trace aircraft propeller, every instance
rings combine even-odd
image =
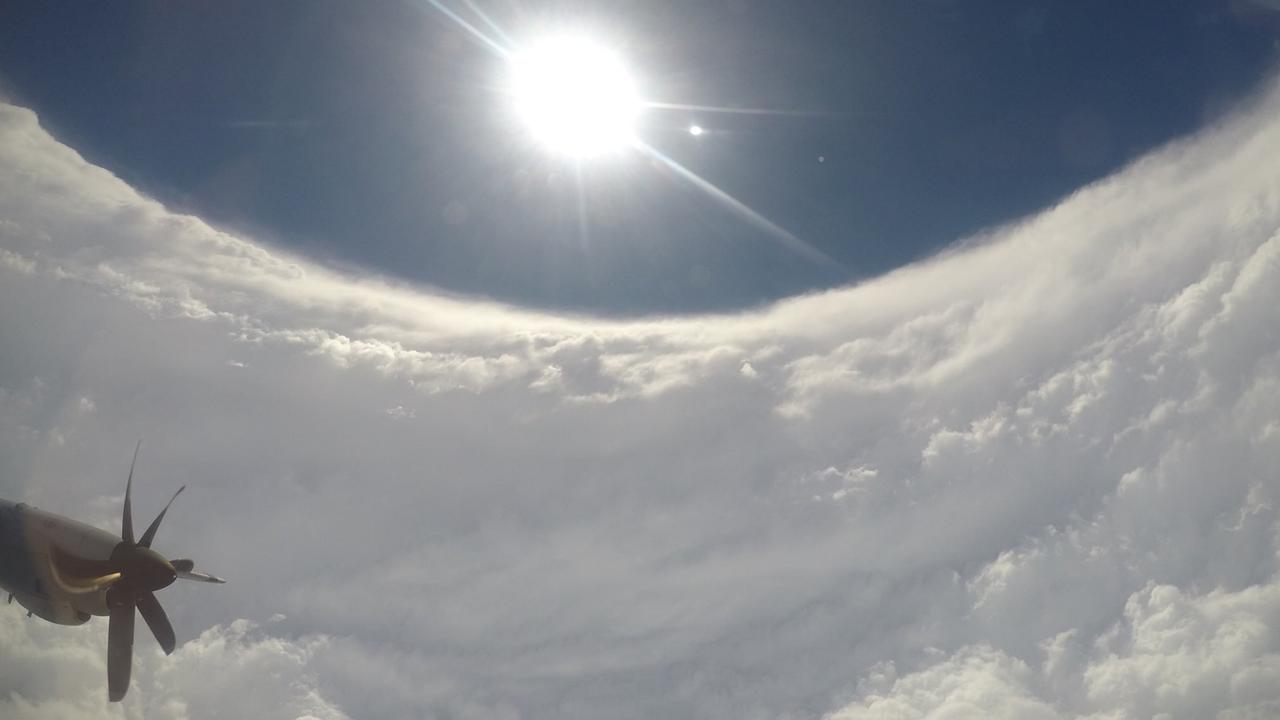
[[[135,541],[131,505],[131,484],[140,442],[134,454],[126,487],[123,511],[121,541],[114,549],[108,564],[112,574],[119,574],[105,594],[109,613],[107,661],[109,700],[120,701],[126,693],[130,683],[136,608],[166,654],[172,653],[177,643],[171,623],[153,592],[168,586],[178,578],[214,583],[226,582],[220,578],[194,571],[194,562],[188,559],[168,560],[150,546],[170,505],[185,488],[180,488],[144,532],[141,538]]]

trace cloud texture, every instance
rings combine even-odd
[[[169,659],[141,636],[135,688],[124,707],[104,709],[103,622],[59,629],[0,612],[0,716],[207,718],[241,706],[249,716],[337,718],[1024,718],[1271,717],[1280,707],[1280,589],[1276,508],[1280,443],[1280,163],[1280,92],[1274,86],[1218,126],[1161,150],[1054,207],[933,259],[869,282],[733,315],[615,321],[540,313],[331,270],[166,209],[47,135],[29,110],[0,105],[0,492],[114,528],[131,442],[145,436],[135,511],[147,517],[178,481],[192,486],[168,517],[156,547],[233,579],[224,587],[178,585],[160,595],[186,643]]]

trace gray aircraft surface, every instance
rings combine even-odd
[[[131,483],[138,452],[136,447],[124,498],[121,537],[68,518],[21,503],[0,500],[0,588],[9,592],[9,603],[16,599],[28,612],[50,622],[65,625],[82,625],[93,615],[108,616],[108,698],[115,702],[125,697],[130,681],[136,607],[166,655],[173,651],[177,642],[170,622],[153,593],[180,578],[210,583],[225,582],[218,577],[195,571],[192,559],[168,560],[150,547],[166,511],[185,487],[179,489],[139,539],[135,540],[131,509]]]

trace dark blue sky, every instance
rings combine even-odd
[[[641,135],[652,145],[843,264],[843,269],[814,265],[640,154],[583,167],[584,220],[573,167],[537,151],[511,121],[508,100],[498,90],[503,62],[425,2],[187,2],[67,3],[9,1],[0,6],[0,86],[11,101],[34,108],[57,137],[170,206],[332,262],[522,304],[617,314],[733,308],[885,272],[982,228],[1033,212],[1163,142],[1200,127],[1247,94],[1276,64],[1276,15],[1255,1],[903,0],[828,2],[478,2],[513,36],[562,24],[595,29],[616,42],[651,101],[799,111],[785,116],[649,111]],[[698,139],[683,132],[691,121],[710,129]]]

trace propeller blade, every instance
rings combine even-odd
[[[115,702],[122,700],[129,687],[131,672],[132,648],[134,636],[135,614],[134,602],[127,602],[111,608],[109,613],[108,646],[107,656],[109,700]]]
[[[171,565],[175,569],[178,578],[209,583],[225,584],[226,580],[213,575],[194,571],[194,561],[189,559],[176,559],[171,561]]]
[[[177,577],[181,579],[218,584],[224,584],[228,581],[220,577],[200,572],[190,571],[188,572],[178,572]]]
[[[185,491],[185,486],[181,486],[178,490],[147,529],[138,544],[143,547],[150,547],[156,533],[160,524],[172,503],[181,492]]]
[[[175,564],[177,578],[181,579],[208,583],[225,584],[226,580],[217,576],[192,570],[185,570],[180,568]]]
[[[140,449],[141,441],[140,439],[135,448],[128,477],[124,501],[122,525],[122,538],[126,543],[134,544],[134,537],[132,521],[131,504],[131,484],[137,457]]]
[[[171,654],[176,646],[175,634],[164,610],[151,592],[140,592],[137,597],[137,608],[166,655]]]

